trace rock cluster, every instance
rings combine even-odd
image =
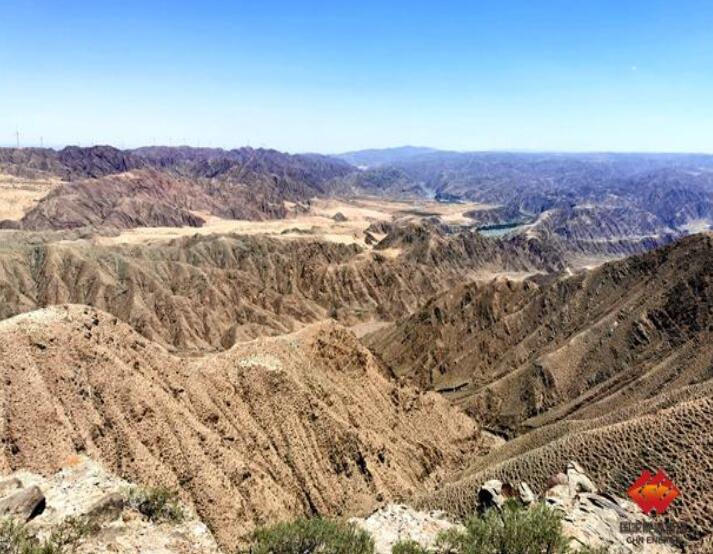
[[[376,554],[391,554],[393,545],[399,542],[414,541],[427,548],[432,547],[437,537],[441,532],[458,525],[448,519],[444,513],[439,511],[425,512],[419,511],[405,505],[391,504],[383,507],[373,513],[365,519],[354,518],[351,521],[371,535],[374,540]]]
[[[205,525],[189,510],[185,510],[186,518],[179,522],[156,523],[148,521],[132,508],[126,500],[131,484],[104,471],[102,467],[87,458],[73,457],[64,469],[51,477],[45,478],[33,473],[21,471],[0,480],[0,519],[10,518],[26,526],[31,533],[41,538],[46,537],[71,518],[81,518],[89,524],[92,530],[76,546],[75,554],[103,554],[111,552],[138,552],[156,554],[215,554],[219,552],[213,536]]]
[[[585,545],[595,548],[605,548],[608,553],[625,554],[643,552],[654,554],[665,554],[679,552],[678,548],[665,543],[659,544],[654,541],[654,535],[643,530],[653,521],[633,503],[620,497],[601,492],[577,462],[570,461],[565,472],[553,475],[541,500],[562,514],[563,532],[571,541],[571,546],[575,550]],[[477,492],[479,510],[500,509],[509,497],[519,498],[526,506],[538,500],[529,485],[523,482],[515,486],[493,479],[484,483]],[[641,533],[629,531],[639,529]],[[675,541],[677,537],[670,537]]]
[[[489,510],[500,510],[509,499],[516,498],[526,506],[542,501],[561,513],[563,532],[570,540],[570,546],[575,552],[586,546],[613,554],[673,554],[681,550],[666,542],[656,543],[653,534],[648,531],[653,521],[630,501],[601,492],[577,462],[569,462],[565,472],[554,475],[550,480],[548,490],[539,498],[527,483],[511,484],[495,479],[484,482],[476,492],[478,512],[483,513]],[[387,505],[363,519],[352,519],[355,524],[369,533],[374,540],[377,554],[390,554],[393,545],[401,541],[414,541],[426,548],[432,548],[439,533],[450,528],[460,526],[444,513],[438,511],[424,512],[402,505]]]

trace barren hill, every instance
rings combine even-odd
[[[423,490],[472,454],[479,434],[473,422],[438,395],[398,386],[353,335],[333,322],[312,326],[296,334],[238,344],[225,353],[196,359],[181,359],[149,341],[111,315],[85,307],[69,305],[36,311],[0,322],[0,372],[3,384],[0,408],[0,469],[4,474],[19,468],[52,473],[73,453],[87,454],[124,478],[144,484],[163,484],[180,491],[183,500],[190,501],[224,546],[232,546],[257,523],[306,514],[350,514],[366,510],[380,500],[393,499]]]
[[[179,227],[183,226],[200,227],[205,220],[193,212],[199,211],[231,219],[264,219],[268,217],[283,217],[286,213],[282,197],[269,190],[254,189],[238,184],[213,183],[180,177],[152,169],[145,169],[94,179],[88,179],[64,184],[56,188],[25,215],[21,222],[21,228],[29,230],[46,230],[85,227],[106,227],[122,229],[140,227]]]
[[[608,264],[573,277],[516,282],[496,280],[489,284],[470,283],[441,295],[385,332],[366,338],[368,343],[397,374],[409,377],[422,385],[445,391],[488,425],[503,432],[517,431],[531,417],[545,413],[538,421],[587,411],[606,410],[623,393],[628,398],[645,398],[655,393],[664,382],[684,386],[710,377],[711,349],[707,347],[713,321],[713,290],[710,269],[713,265],[713,236],[697,234],[668,247]]]
[[[331,191],[330,182],[343,177],[355,169],[346,163],[318,155],[293,156],[272,150],[244,148],[235,150],[176,148],[152,148],[124,151],[108,146],[81,148],[72,146],[58,151],[47,149],[0,149],[0,173],[43,179],[56,178],[68,181],[44,198],[23,220],[22,227],[26,229],[60,229],[83,226],[127,228],[153,226],[200,226],[204,221],[190,210],[198,210],[225,218],[248,219],[282,218],[286,215],[285,201],[296,202],[327,194]]]
[[[493,271],[542,271],[558,267],[556,258],[549,262],[529,245],[489,240],[472,233],[468,237],[440,235],[427,251],[421,241],[414,241],[395,257],[385,250],[367,250],[354,244],[337,244],[307,238],[286,240],[259,236],[196,236],[149,244],[100,245],[86,240],[35,243],[21,233],[0,245],[0,318],[41,307],[69,302],[88,304],[113,313],[151,339],[186,350],[208,350],[228,347],[238,340],[263,335],[289,332],[303,325],[333,316],[348,325],[374,320],[392,320],[419,307],[430,296],[455,285],[470,273]]]
[[[444,393],[489,429],[513,439],[472,460],[461,479],[421,499],[420,505],[464,514],[473,509],[474,489],[493,476],[511,481],[531,480],[539,492],[545,490],[548,479],[571,459],[578,459],[600,484],[613,494],[623,494],[643,470],[664,468],[684,493],[671,512],[687,526],[686,537],[691,542],[709,540],[713,529],[713,517],[708,500],[713,491],[706,475],[713,466],[710,447],[713,404],[713,236],[697,234],[662,249],[609,264],[570,278],[542,278],[516,282],[499,279],[485,285],[469,284],[434,298],[422,309],[383,332],[364,338],[395,373]]]

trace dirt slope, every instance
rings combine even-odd
[[[631,402],[620,398],[620,408],[597,418],[570,419],[543,427],[517,438],[482,458],[477,459],[462,478],[420,498],[417,504],[422,507],[442,509],[458,514],[472,512],[476,489],[485,481],[494,477],[515,483],[527,479],[538,493],[546,489],[548,481],[569,458],[578,457],[591,475],[595,477],[605,492],[623,496],[645,468],[653,472],[662,467],[681,492],[665,515],[685,525],[685,537],[691,548],[713,537],[713,511],[710,501],[713,489],[709,476],[713,468],[711,429],[713,422],[713,380],[709,379],[703,383],[670,393],[666,391],[647,401]]]
[[[663,385],[685,386],[710,376],[713,351],[710,347],[713,316],[713,237],[699,234],[657,251],[608,264],[575,277],[519,282],[500,280],[485,285],[468,284],[435,298],[423,308],[385,332],[365,338],[368,343],[398,375],[409,376],[420,384],[447,392],[491,428],[509,433],[574,414],[605,412],[622,395],[633,399],[650,397]],[[543,413],[537,420],[526,420]]]
[[[468,284],[434,299],[421,310],[381,334],[365,338],[395,372],[442,391],[490,429],[513,437],[486,455],[474,457],[460,479],[421,499],[420,505],[464,514],[473,509],[474,491],[488,478],[531,482],[541,493],[549,478],[571,459],[577,459],[607,491],[621,496],[644,469],[664,469],[683,492],[672,508],[673,517],[687,524],[686,537],[692,544],[711,539],[713,514],[709,500],[713,488],[707,476],[713,468],[711,423],[713,414],[713,236],[699,234],[650,253],[606,265],[579,276],[514,282],[501,280],[485,285]]]
[[[38,307],[69,302],[92,305],[115,314],[149,338],[185,350],[206,350],[229,347],[236,340],[292,331],[305,324],[333,317],[349,325],[374,319],[394,319],[417,308],[428,297],[460,282],[464,276],[476,271],[519,270],[534,271],[548,267],[526,248],[472,236],[468,239],[441,237],[426,259],[412,258],[409,248],[396,258],[387,257],[383,251],[371,252],[357,246],[306,239],[282,240],[260,236],[221,236],[189,237],[155,244],[103,246],[87,241],[56,241],[38,245],[20,233],[17,238],[0,244],[0,317],[7,317]]]
[[[112,316],[80,305],[34,311],[0,323],[0,441],[0,471],[6,473],[21,468],[50,473],[56,470],[70,454],[85,453],[124,478],[141,483],[162,484],[178,489],[210,526],[223,546],[232,545],[257,523],[306,514],[352,514],[372,507],[379,500],[393,499],[423,490],[473,453],[479,432],[473,422],[438,395],[397,386],[353,335],[334,323],[322,323],[292,335],[238,344],[225,353],[196,359],[177,359]]]

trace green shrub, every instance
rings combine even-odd
[[[502,511],[490,510],[482,517],[474,516],[465,523],[465,530],[451,529],[439,535],[436,544],[436,551],[440,554],[562,554],[569,551],[567,539],[563,536],[560,517],[551,508],[541,503],[527,510],[516,502],[512,501],[505,504]]]
[[[418,543],[414,541],[402,541],[393,545],[392,550],[392,554],[429,554],[429,550],[428,550],[423,547]]]
[[[81,539],[95,531],[95,528],[82,518],[68,518],[51,532],[47,538],[41,539],[29,531],[26,526],[9,519],[0,522],[0,553],[5,554],[65,554],[73,551]]]
[[[129,506],[135,509],[150,521],[156,523],[166,522],[179,523],[185,519],[185,513],[178,500],[177,494],[164,487],[150,487],[148,488],[134,488],[130,489],[127,500]]]
[[[250,554],[374,554],[374,545],[372,539],[367,533],[351,524],[321,519],[303,519],[257,529],[252,535],[251,545],[247,551]]]

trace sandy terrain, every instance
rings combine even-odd
[[[486,208],[483,204],[448,204],[431,201],[415,202],[403,202],[386,200],[378,198],[344,199],[312,199],[308,212],[304,213],[295,204],[286,204],[292,215],[286,219],[258,221],[232,220],[224,219],[202,212],[195,212],[207,222],[203,227],[163,227],[137,228],[124,231],[114,237],[103,237],[98,240],[103,244],[127,243],[132,244],[166,240],[183,236],[233,233],[253,235],[262,234],[286,238],[313,236],[332,242],[365,246],[364,232],[373,222],[398,220],[405,221],[421,219],[425,217],[438,216],[447,224],[465,224],[471,221],[462,214],[466,212]],[[339,212],[346,217],[346,221],[336,221],[332,218]],[[398,252],[386,252],[385,256],[395,256]]]
[[[60,180],[40,179],[36,180],[11,176],[13,175],[0,174],[0,220],[20,220],[26,212],[37,204],[46,194],[60,183]]]

